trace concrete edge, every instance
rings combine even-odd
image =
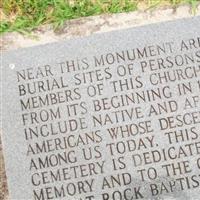
[[[73,38],[80,37],[88,36],[92,34],[106,32],[116,30],[129,28],[144,25],[161,22],[184,18],[188,18],[193,16],[191,6],[187,5],[182,5],[176,8],[166,7],[159,9],[149,9],[145,11],[138,11],[126,13],[111,14],[107,14],[82,18],[66,21],[64,25],[61,29],[55,31],[52,25],[48,25],[42,26],[33,31],[30,35],[24,35],[16,32],[10,33],[6,33],[1,36],[0,50],[3,51],[13,50],[21,48],[28,47],[50,43]],[[199,4],[196,11],[196,16],[200,15],[200,4]]]

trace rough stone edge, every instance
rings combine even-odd
[[[112,14],[112,15],[107,14],[96,16],[87,17],[78,19],[72,20],[67,21],[61,29],[55,31],[52,25],[41,26],[31,33],[31,35],[24,35],[16,32],[3,34],[1,38],[0,50],[3,51],[12,50],[20,48],[29,47],[49,43],[55,42],[72,38],[88,36],[92,34],[105,32],[133,27],[154,23],[168,21],[182,18],[186,18],[194,16],[192,13],[192,8],[188,5],[183,5],[176,8],[166,7],[159,9],[151,9],[144,11],[138,11],[127,13]],[[200,4],[199,4],[196,11],[196,15],[200,15]]]
[[[173,20],[177,19],[186,18],[194,16],[192,13],[192,8],[188,5],[183,5],[176,8],[167,7],[160,9],[141,11],[137,11],[128,13],[124,13],[109,15],[104,15],[88,17],[72,20],[67,21],[64,25],[62,29],[55,31],[54,30],[52,25],[41,26],[37,29],[31,33],[31,35],[27,36],[16,32],[3,34],[0,39],[0,49],[1,53],[5,51],[34,46],[44,44],[55,42],[72,38],[88,36],[92,34],[99,33],[128,28],[155,23]],[[5,200],[9,200],[8,194],[8,190],[6,180],[6,175],[4,167],[2,149],[1,136],[0,139],[0,199]],[[200,4],[199,4],[196,11],[196,16],[200,16]]]

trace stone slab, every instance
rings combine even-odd
[[[199,65],[200,59],[200,17],[192,18],[117,31],[30,48],[21,49],[7,52],[3,54],[3,143],[10,199],[103,199],[156,199],[160,198],[169,199],[198,199],[200,180],[200,162],[199,158],[200,148],[200,95]],[[118,139],[114,134],[118,134]]]
[[[114,14],[110,15],[103,15],[72,20],[66,21],[63,27],[59,31],[55,31],[52,25],[48,25],[40,27],[32,32],[30,35],[26,35],[14,32],[1,35],[0,40],[0,50],[3,51],[11,50],[43,44],[60,41],[67,39],[86,36],[93,34],[98,33],[127,28],[140,26],[142,25],[165,21],[172,20],[189,17],[193,16],[192,8],[188,5],[182,5],[174,8],[166,6],[158,9],[144,9],[140,6],[140,10],[135,12]],[[0,184],[0,193],[2,199],[7,199],[8,194],[6,177],[3,159],[1,140],[0,143],[0,176],[2,180]],[[200,5],[198,5],[196,11],[196,15],[200,15]]]

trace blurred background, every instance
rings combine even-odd
[[[200,0],[0,0],[0,33],[17,31],[20,32],[26,31],[30,31],[42,24],[46,24],[53,23],[55,28],[62,26],[65,20],[73,19],[87,16],[98,15],[105,13],[113,13],[128,12],[138,10],[154,9],[154,8],[166,6],[171,6],[175,7],[181,4],[190,4],[192,7],[192,12],[195,13],[195,9],[198,4]]]

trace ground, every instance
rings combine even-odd
[[[193,11],[194,13],[199,0],[2,0],[0,3],[0,17],[1,21],[0,26],[0,33],[17,31],[22,32],[26,31],[30,31],[34,29],[42,24],[46,24],[53,23],[55,28],[63,25],[66,20],[78,18],[87,16],[103,14],[104,13],[113,13],[128,12],[138,10],[143,10],[156,7],[170,5],[174,7],[184,3],[188,3],[192,5]]]

